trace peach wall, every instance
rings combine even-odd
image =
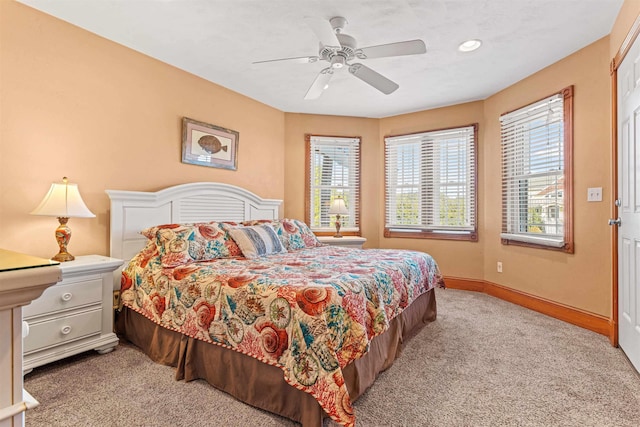
[[[612,195],[611,182],[611,141],[609,55],[609,38],[605,37],[596,42],[485,100],[484,106],[485,120],[484,142],[482,151],[484,178],[481,184],[483,189],[484,235],[483,243],[485,280],[522,291],[563,304],[609,317],[611,306],[611,230],[607,223]],[[556,92],[570,85],[574,85],[574,218],[575,254],[501,245],[499,236],[501,225],[500,131],[498,118],[502,114]],[[603,202],[587,202],[587,187],[603,187]],[[496,261],[503,261],[503,274],[496,272]]]
[[[485,238],[483,232],[479,233],[480,242],[401,238],[384,238],[384,177],[381,173],[377,178],[381,201],[378,211],[380,222],[377,230],[380,241],[380,247],[389,248],[404,248],[424,251],[430,253],[437,261],[444,275],[447,276],[482,279],[483,275],[483,257],[481,241]],[[384,137],[388,135],[398,135],[445,128],[469,125],[475,123],[479,124],[478,146],[479,160],[478,182],[483,182],[483,175],[482,158],[480,148],[484,144],[482,134],[484,126],[483,107],[483,102],[479,101],[381,119],[378,146],[381,154],[380,161],[380,169],[384,168]],[[482,230],[483,219],[482,215],[483,195],[479,186],[478,203],[478,229]]]
[[[58,181],[65,175],[78,184],[86,204],[98,217],[93,219],[72,218],[69,223],[74,233],[69,249],[75,255],[93,253],[108,254],[109,201],[104,189],[155,190],[176,184],[198,181],[216,181],[242,186],[265,198],[284,199],[284,113],[136,52],[15,2],[0,1],[0,247],[45,257],[51,256],[58,251],[53,235],[57,222],[55,218],[31,216],[29,212],[39,203],[53,181]],[[181,163],[181,120],[183,116],[239,131],[238,171],[230,171]]]
[[[381,153],[379,150],[378,119],[286,113],[285,118],[285,162],[286,166],[285,177],[285,198],[286,202],[285,216],[293,218],[305,218],[305,134],[327,135],[334,136],[361,136],[361,228],[362,236],[368,238],[365,247],[378,247],[379,209],[381,202],[379,191],[379,178],[382,173]]]
[[[610,59],[614,58],[636,19],[640,14],[640,0],[625,0],[621,8],[610,34],[610,44],[609,53]]]

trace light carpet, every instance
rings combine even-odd
[[[615,426],[640,426],[640,376],[632,367],[621,350],[611,347],[606,337],[480,293],[438,289],[438,319],[427,326],[408,343],[400,357],[355,404],[357,426]],[[293,422],[242,403],[202,381],[184,382],[174,380],[174,369],[153,363],[132,345],[121,343],[114,352],[105,355],[89,352],[38,368],[25,377],[25,388],[40,401],[40,406],[27,412],[26,427],[48,426],[265,426],[296,426]],[[336,427],[334,422],[326,420],[325,427]]]

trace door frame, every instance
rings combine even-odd
[[[611,118],[612,122],[612,189],[611,212],[611,218],[618,218],[618,208],[615,203],[618,197],[618,140],[617,136],[618,126],[617,87],[618,69],[629,50],[640,34],[640,15],[638,15],[618,51],[610,63],[611,83],[612,102],[611,106],[612,110]],[[609,339],[612,346],[618,347],[618,329],[619,325],[618,312],[618,227],[611,226],[612,264],[612,314],[610,322],[610,330]]]

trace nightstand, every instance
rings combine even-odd
[[[62,281],[44,291],[43,295],[23,308],[23,319],[28,333],[23,342],[23,369],[25,373],[30,371],[35,367],[88,350],[95,350],[101,354],[107,353],[114,349],[119,340],[113,331],[113,311],[112,307],[113,283],[113,271],[122,264],[123,260],[96,255],[76,256],[74,261],[64,262],[59,265],[62,272]]]
[[[367,239],[363,237],[355,236],[344,236],[341,238],[337,238],[330,236],[319,236],[318,239],[321,243],[337,246],[341,246],[361,249],[363,245]]]

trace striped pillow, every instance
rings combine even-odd
[[[266,220],[253,220],[243,221],[241,224],[245,226],[250,226],[264,224],[268,224],[272,225],[276,233],[284,246],[289,252],[312,247],[322,246],[322,244],[315,235],[305,223],[298,219],[286,219]]]
[[[254,258],[271,254],[282,253],[287,252],[272,226],[267,224],[258,225],[245,227],[231,228],[228,231],[232,239],[237,243],[245,258]]]

